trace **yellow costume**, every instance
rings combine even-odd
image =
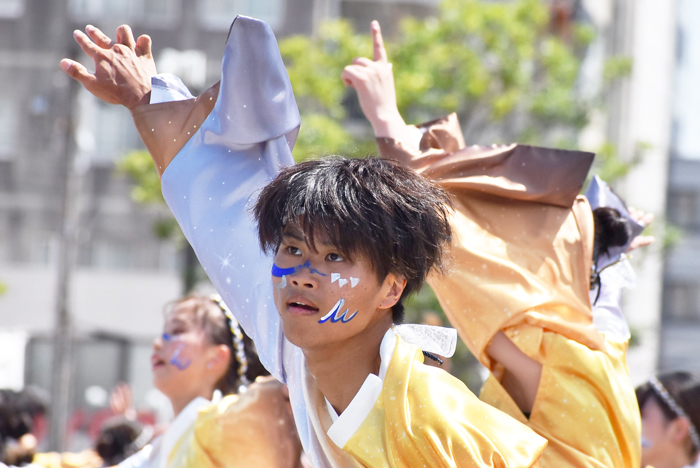
[[[200,410],[195,422],[187,428],[168,455],[167,468],[186,468],[190,467],[205,468],[225,467],[230,468],[285,467],[294,468],[300,465],[301,446],[297,436],[288,399],[283,393],[283,385],[272,379],[259,379],[247,392],[237,395],[230,395],[224,398],[217,404],[207,406]]]
[[[321,442],[332,466],[343,467],[397,468],[432,467],[534,467],[546,444],[545,440],[503,413],[482,402],[464,386],[462,382],[442,370],[423,363],[423,354],[419,348],[404,341],[390,330],[382,343],[382,362],[389,361],[379,395],[365,416],[361,413],[359,425],[340,447],[326,436]],[[317,388],[312,376],[306,374],[306,385],[313,409],[312,422],[318,433],[333,433],[332,422],[323,396]],[[364,393],[361,389],[355,399],[362,399]],[[396,340],[392,351],[392,344],[386,342]],[[343,414],[353,409],[349,406]]]
[[[271,378],[260,378],[244,394],[226,396],[216,404],[199,397],[188,404],[173,422],[165,433],[139,452],[120,463],[119,468],[295,468],[300,467],[301,447],[295,428],[290,405],[282,384]],[[90,450],[78,454],[58,453],[38,454],[34,456],[34,464],[48,468],[96,468],[102,466],[102,459],[94,452]]]
[[[33,458],[32,465],[50,468],[99,468],[103,466],[102,459],[97,453],[92,450],[86,450],[79,453],[60,453],[56,452],[40,453],[35,454]]]
[[[439,184],[451,194],[455,211],[451,222],[454,236],[451,252],[453,267],[449,274],[428,279],[446,314],[472,352],[492,373],[482,389],[480,398],[526,424],[550,442],[540,461],[542,467],[638,467],[640,462],[640,417],[625,361],[626,342],[607,341],[593,326],[589,296],[589,278],[593,244],[593,219],[587,199],[578,196],[593,158],[592,154],[516,145],[466,148],[456,116],[451,116],[422,125],[419,145],[384,138],[377,139],[381,154],[401,161]],[[485,350],[492,338],[501,329],[523,352],[543,365],[541,380],[531,416],[527,419],[500,383],[502,368],[491,361]]]

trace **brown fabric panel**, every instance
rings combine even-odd
[[[378,138],[377,143],[382,156],[398,160],[449,190],[470,191],[495,195],[510,199],[537,202],[566,207],[570,207],[579,193],[594,157],[593,153],[528,146],[519,144],[465,147],[457,116],[452,114],[444,118],[419,126],[424,132],[418,148],[411,148],[401,142],[388,138]]]
[[[137,106],[131,111],[133,119],[140,136],[152,157],[158,171],[161,176],[174,157],[197,131],[213,109],[218,96],[220,81],[208,89],[195,99]]]

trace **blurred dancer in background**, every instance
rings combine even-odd
[[[151,433],[125,418],[111,421],[102,430],[96,449],[102,460],[91,450],[78,454],[38,454],[34,459],[35,464],[50,468],[109,466],[118,461],[121,468],[199,468],[216,467],[245,468],[259,466],[275,468],[296,468],[300,465],[301,448],[293,421],[286,388],[268,375],[258,359],[253,343],[218,296],[189,295],[172,303],[166,308],[164,333],[153,341],[152,367],[154,384],[171,402],[175,418],[164,433],[148,443]]]
[[[18,391],[6,389],[0,391],[0,461],[8,465],[22,466],[31,462],[38,446],[38,439],[37,434],[45,429],[45,419],[46,407],[45,398],[35,389],[31,387]]]
[[[244,334],[237,321],[219,298],[191,295],[177,301],[168,307],[163,335],[154,340],[152,363],[155,387],[171,400],[175,417],[166,432],[133,456],[120,463],[120,467],[236,467],[266,466],[297,468],[301,455],[301,449],[292,418],[286,390],[283,385],[270,378],[256,381],[258,377],[268,375],[258,359],[252,341]]]
[[[700,451],[700,377],[687,372],[670,372],[654,377],[636,389],[636,393],[641,411],[642,427],[642,468],[650,467],[659,468],[681,468],[698,463],[698,455]]]

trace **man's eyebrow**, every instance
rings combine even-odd
[[[282,234],[283,239],[284,238],[290,238],[301,242],[305,242],[306,241],[303,235],[299,231],[290,229],[286,229]]]
[[[287,227],[282,233],[282,238],[290,238],[296,240],[300,242],[308,243],[306,238],[302,232],[296,228]],[[337,246],[324,237],[323,241],[316,241],[315,244],[319,244],[324,247],[329,248],[337,248]]]

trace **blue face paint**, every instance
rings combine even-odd
[[[171,340],[171,336],[167,333],[163,333],[162,336],[163,341],[167,342]]]
[[[319,323],[324,323],[330,320],[332,324],[339,322],[346,323],[348,322],[357,315],[358,311],[355,311],[351,316],[347,317],[349,310],[350,309],[346,309],[342,314],[338,315],[338,313],[344,304],[345,300],[341,298],[329,312],[328,314],[327,314],[319,320]]]
[[[303,264],[301,264],[295,267],[285,268],[281,268],[273,263],[271,273],[273,277],[278,277],[280,278],[286,275],[291,275],[304,268],[308,268],[311,273],[315,273],[324,276],[328,275],[324,274],[317,270],[312,268],[310,263],[308,260]]]
[[[181,344],[173,353],[169,362],[182,371],[186,369],[191,363],[191,359],[187,359],[186,361],[179,357],[180,353],[184,349],[185,345]]]

